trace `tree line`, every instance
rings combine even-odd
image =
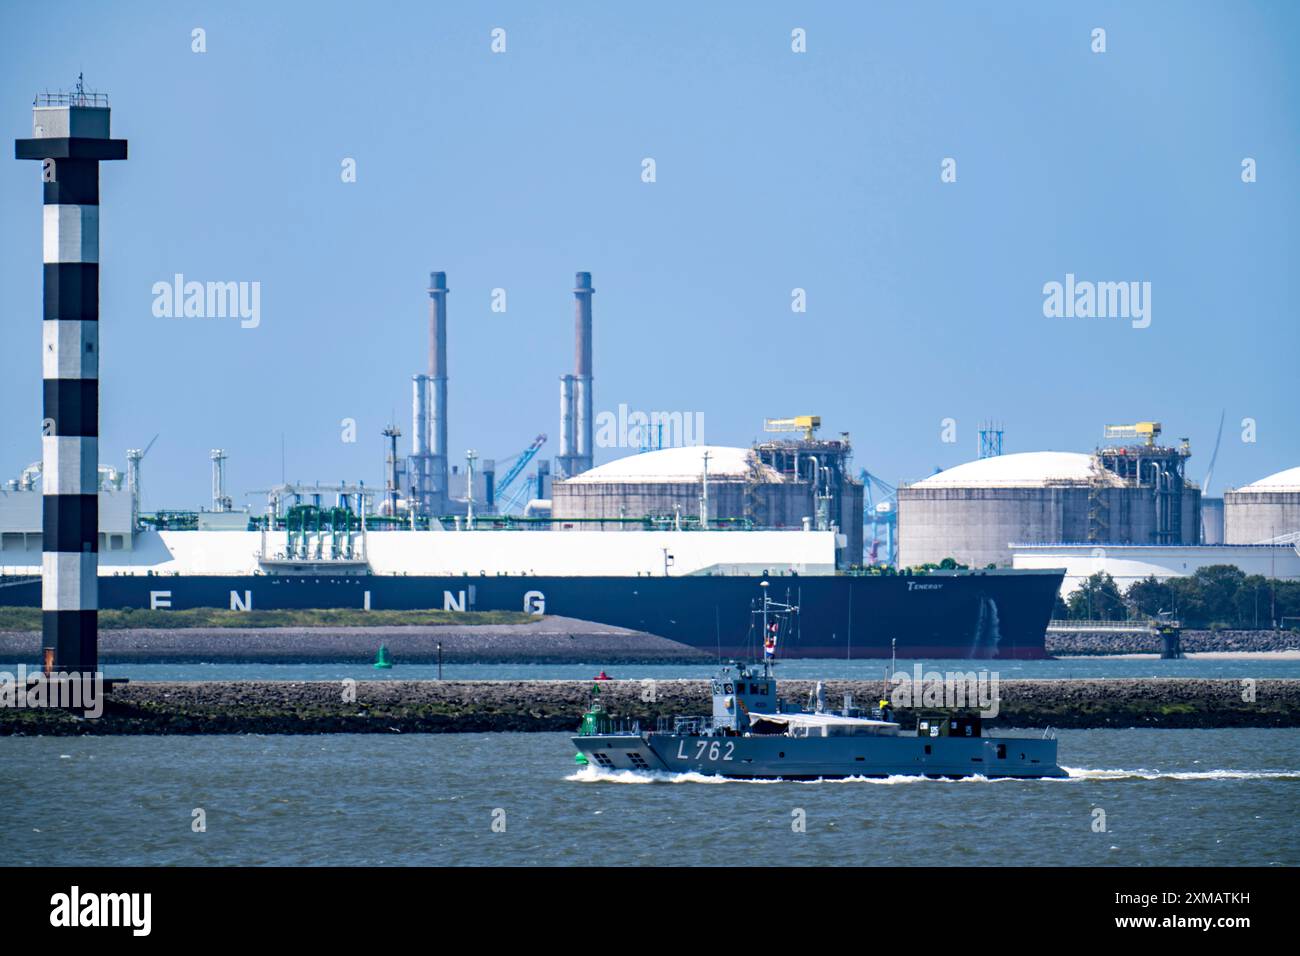
[[[1064,600],[1058,594],[1054,618],[1074,620],[1118,620],[1155,618],[1164,611],[1188,628],[1207,629],[1270,629],[1276,627],[1300,629],[1300,581],[1281,581],[1258,575],[1248,575],[1233,565],[1215,565],[1198,569],[1193,575],[1158,581],[1154,575],[1135,582],[1123,591],[1106,571],[1093,574]]]

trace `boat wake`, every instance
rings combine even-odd
[[[1154,769],[1087,769],[1062,766],[1069,774],[1069,780],[1220,780],[1287,780],[1300,781],[1300,770],[1267,770],[1253,771],[1226,769],[1199,771],[1162,771]]]
[[[587,783],[646,784],[667,783],[696,783],[711,784],[734,783],[777,783],[782,782],[777,780],[741,780],[692,772],[685,772],[617,770],[605,770],[589,766],[566,776],[565,780]]]
[[[1069,774],[1068,778],[1023,779],[975,775],[961,778],[928,778],[923,776],[899,775],[884,777],[854,777],[808,780],[755,779],[748,780],[689,772],[610,770],[588,767],[564,777],[568,781],[586,783],[643,784],[771,784],[792,783],[817,785],[824,784],[862,784],[885,785],[908,784],[1037,783],[1066,783],[1079,781],[1150,780],[1281,780],[1300,781],[1300,770],[1272,770],[1252,771],[1225,769],[1202,771],[1162,771],[1151,769],[1094,769],[1061,767]]]
[[[567,781],[591,783],[642,784],[664,783],[669,784],[691,783],[714,784],[802,784],[806,785],[859,784],[885,785],[927,783],[977,783],[1010,782],[1012,778],[990,778],[982,776],[973,776],[961,778],[930,778],[912,775],[895,775],[884,777],[853,776],[849,777],[808,780],[788,780],[776,778],[744,779],[707,775],[696,772],[643,771],[625,770],[616,771],[587,767],[565,777]]]

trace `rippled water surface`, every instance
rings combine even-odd
[[[1060,732],[1060,762],[1072,772],[1069,781],[888,779],[801,783],[722,781],[690,775],[651,777],[577,771],[566,734],[0,738],[0,816],[9,864],[634,864],[639,865],[808,864],[1300,865],[1300,730],[1094,730]],[[193,832],[194,810],[205,812],[206,832]],[[791,827],[802,814],[806,833]]]
[[[917,662],[926,670],[962,672],[984,670],[998,673],[1001,679],[1044,678],[1161,677],[1224,678],[1300,678],[1300,658],[1263,656],[1246,659],[1193,657],[1177,660],[1161,660],[1155,657],[1084,657],[1042,661],[924,660],[899,659],[895,666],[910,673]],[[366,663],[108,663],[102,668],[107,675],[144,680],[251,680],[432,679],[438,676],[437,664],[404,664],[399,660],[391,670],[378,670]],[[526,679],[591,679],[604,668],[614,678],[638,679],[707,678],[716,671],[716,663],[611,665],[595,660],[580,664],[443,664],[443,676],[447,679],[521,680]],[[890,662],[877,660],[796,659],[779,662],[778,675],[785,679],[881,679]],[[16,673],[16,663],[0,664],[0,669]]]

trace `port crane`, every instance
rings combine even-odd
[[[862,468],[859,475],[864,491],[863,527],[865,548],[864,563],[868,565],[883,564],[889,566],[897,566],[897,488]],[[883,529],[884,535],[885,553],[882,557],[879,553],[881,542],[880,534]],[[875,500],[877,492],[881,499]]]
[[[496,485],[495,496],[500,503],[499,512],[506,513],[519,504],[532,487],[533,479],[528,479],[511,494],[511,488],[538,453],[547,440],[546,434],[538,434],[530,445],[515,457],[515,462]]]

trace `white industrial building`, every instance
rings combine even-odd
[[[1066,569],[1062,593],[1067,594],[1078,588],[1091,575],[1101,572],[1109,574],[1122,592],[1133,583],[1153,576],[1158,580],[1193,575],[1198,569],[1216,565],[1234,565],[1247,574],[1282,580],[1300,580],[1300,554],[1294,544],[1257,545],[1158,546],[1027,543],[1011,545],[1013,567],[1019,569]]]

